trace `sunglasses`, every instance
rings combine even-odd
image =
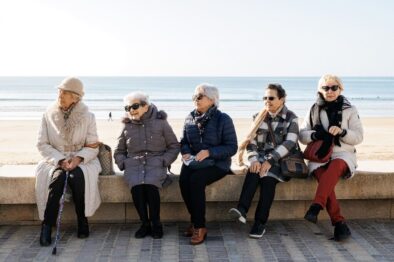
[[[135,110],[139,109],[140,106],[144,106],[147,104],[143,102],[140,103],[135,103],[131,105],[126,105],[124,108],[126,112],[128,112],[132,109]]]
[[[265,102],[267,100],[272,101],[276,99],[276,97],[270,96],[266,97],[268,96],[264,96],[263,99]]]
[[[323,86],[320,88],[326,92],[328,92],[330,89],[335,92],[336,91],[340,88],[339,87],[338,85],[334,85],[334,86],[329,87],[331,86]]]
[[[198,101],[202,99],[202,98],[206,96],[203,94],[196,94],[192,96],[192,100],[194,101]]]

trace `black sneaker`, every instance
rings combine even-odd
[[[136,232],[135,234],[135,238],[139,239],[142,238],[146,237],[147,235],[151,234],[151,227],[150,223],[143,223],[140,227]]]
[[[244,224],[246,223],[246,214],[240,210],[236,208],[231,208],[228,212],[230,215],[239,221]]]
[[[342,221],[340,222],[335,223],[334,236],[334,240],[337,241],[341,241],[345,240],[351,236],[351,233],[349,228],[346,224],[346,223]]]
[[[257,239],[261,238],[264,235],[265,231],[265,225],[259,222],[255,222],[252,227],[249,234],[249,237]]]
[[[317,222],[317,218],[319,213],[322,208],[319,204],[312,204],[309,209],[306,213],[304,217],[304,219],[306,219],[308,221],[316,224]]]
[[[157,239],[161,239],[163,236],[163,227],[161,223],[154,225],[153,223],[151,233],[152,238]]]

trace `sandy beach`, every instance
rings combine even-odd
[[[0,165],[11,164],[35,164],[42,158],[35,147],[40,121],[38,120],[5,120],[0,122]],[[364,139],[363,143],[357,146],[358,158],[361,160],[394,160],[394,139],[392,136],[392,129],[394,126],[394,118],[364,118],[362,120],[364,127]],[[114,121],[98,120],[97,125],[100,140],[114,148],[118,136],[122,125],[119,119],[115,119]],[[237,132],[238,140],[242,140],[250,127],[251,119],[234,119]],[[183,124],[183,120],[179,119],[168,119],[179,139]]]

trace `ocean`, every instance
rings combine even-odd
[[[317,83],[320,77],[81,77],[85,87],[85,96],[83,100],[95,114],[97,119],[107,119],[110,111],[114,119],[119,119],[124,115],[123,106],[123,98],[127,93],[138,90],[146,92],[150,96],[151,102],[155,104],[158,108],[167,112],[170,118],[182,119],[194,108],[191,99],[195,86],[201,83],[210,83],[215,85],[219,88],[220,96],[220,103],[219,108],[234,118],[249,118],[263,107],[262,97],[267,83],[280,83],[286,89],[287,95],[286,105],[300,117],[304,117],[307,111],[314,102],[316,95]],[[57,98],[57,92],[56,86],[60,83],[63,77],[0,77],[0,120],[40,119],[47,106]],[[342,94],[348,98],[358,109],[361,117],[394,117],[394,77],[343,77],[345,90]]]

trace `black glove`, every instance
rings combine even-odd
[[[322,158],[326,156],[329,151],[330,148],[333,142],[333,136],[327,132],[326,131],[327,135],[324,135],[323,139],[323,142],[321,146],[317,151],[316,154],[318,158]]]
[[[322,140],[327,139],[330,135],[327,131],[326,132],[322,126],[323,125],[315,125],[313,129],[314,130],[316,131],[311,134],[311,139],[315,141],[318,140]]]

